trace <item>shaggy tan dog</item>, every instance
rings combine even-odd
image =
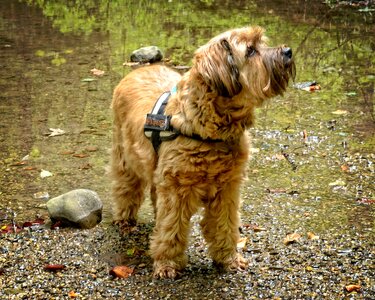
[[[284,46],[273,48],[266,46],[261,27],[247,27],[228,31],[214,38],[196,51],[191,70],[182,76],[164,66],[156,65],[137,69],[125,77],[115,89],[113,98],[114,124],[113,146],[111,160],[111,172],[113,183],[113,195],[114,221],[126,226],[136,223],[137,212],[143,200],[146,188],[150,188],[156,215],[156,223],[150,246],[151,255],[154,260],[154,277],[173,278],[185,267],[187,260],[185,253],[189,237],[190,219],[200,206],[204,208],[201,228],[208,247],[209,254],[215,263],[229,270],[244,270],[248,262],[235,250],[239,236],[240,189],[248,159],[248,140],[245,130],[253,125],[255,108],[261,105],[264,100],[283,93],[287,86],[289,78],[294,76],[295,71],[291,49]],[[175,131],[180,133],[175,139],[161,143],[157,151],[144,133],[145,117],[153,108],[156,101],[163,92],[171,90],[175,85],[178,89],[170,98],[165,110],[165,115],[171,116],[171,123]]]

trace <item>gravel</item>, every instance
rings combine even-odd
[[[190,262],[182,276],[176,280],[156,280],[152,278],[152,262],[147,253],[149,235],[152,230],[152,223],[140,224],[129,234],[122,237],[115,226],[102,224],[92,229],[74,229],[66,228],[53,230],[43,225],[24,229],[18,233],[0,234],[0,299],[151,299],[337,299],[341,298],[356,299],[375,299],[374,277],[374,247],[368,238],[350,234],[346,235],[330,233],[312,240],[304,236],[287,246],[282,241],[288,232],[274,225],[271,230],[263,230],[245,223],[241,228],[242,236],[247,238],[247,244],[240,249],[250,262],[249,269],[245,272],[231,273],[222,273],[213,267],[207,253],[198,225],[200,216],[196,215],[194,219],[191,236],[191,241],[188,251]],[[114,278],[109,272],[113,266],[124,265],[135,269],[129,278]],[[360,290],[349,293],[344,288],[351,284],[360,285]],[[64,269],[53,271],[45,268],[51,265],[64,265]]]

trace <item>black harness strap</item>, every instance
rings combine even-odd
[[[189,135],[185,135],[180,132],[171,125],[171,120],[172,116],[164,115],[164,111],[169,99],[171,94],[175,92],[175,88],[171,92],[169,91],[162,94],[156,102],[151,112],[152,113],[147,114],[145,123],[144,128],[144,132],[147,138],[149,138],[156,153],[160,146],[163,141],[169,141],[174,139],[181,135],[200,141],[209,142],[223,142],[223,140],[219,139],[202,138],[200,135],[196,134]]]
[[[146,136],[150,139],[156,152],[157,152],[162,142],[175,139],[180,133],[172,127],[171,123],[170,125],[171,116],[164,115],[164,111],[172,92],[164,92],[159,98],[155,104],[153,109],[151,113],[147,114],[145,123],[144,128],[144,132]]]

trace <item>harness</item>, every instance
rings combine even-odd
[[[224,142],[220,139],[202,138],[199,134],[186,135],[182,133],[171,125],[171,120],[172,116],[164,115],[164,111],[170,97],[178,91],[176,86],[169,91],[165,92],[159,97],[154,106],[151,112],[146,115],[146,119],[144,127],[144,133],[147,138],[149,138],[156,153],[160,146],[163,141],[170,141],[176,138],[181,135],[200,141],[211,142]]]
[[[175,86],[171,91],[165,92],[159,97],[154,106],[151,113],[147,114],[145,123],[144,128],[144,132],[147,138],[149,138],[156,152],[159,148],[161,143],[164,141],[169,141],[175,139],[181,133],[173,128],[170,122],[172,116],[168,116],[164,115],[164,111],[169,99],[172,94],[176,93],[177,87]]]

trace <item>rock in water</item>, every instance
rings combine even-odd
[[[47,207],[50,218],[54,221],[60,221],[65,224],[83,228],[91,228],[100,223],[102,216],[102,210],[103,204],[96,192],[86,189],[76,189],[47,201]]]
[[[150,46],[148,47],[144,47],[137,50],[133,51],[130,58],[132,62],[136,62],[145,63],[149,62],[150,63],[161,61],[163,57],[161,50],[158,47],[154,46]]]

